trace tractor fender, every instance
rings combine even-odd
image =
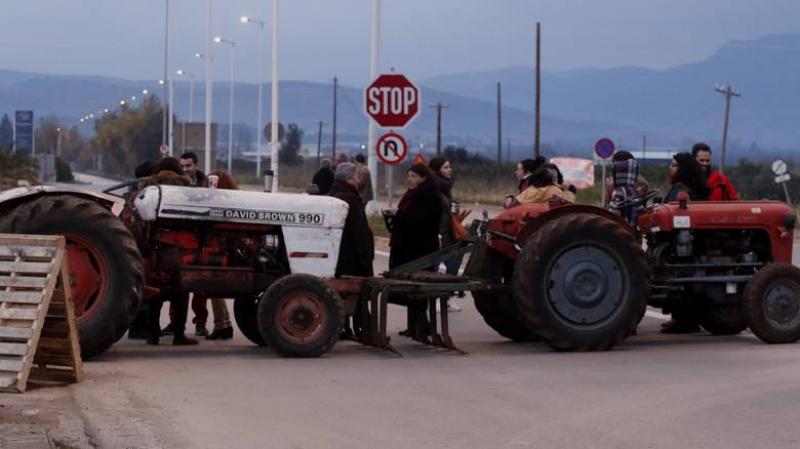
[[[124,204],[124,200],[119,197],[103,193],[90,191],[84,187],[61,186],[45,185],[35,185],[14,188],[3,191],[0,191],[0,216],[4,215],[20,204],[45,196],[64,195],[79,197],[93,201],[110,210],[117,214]]]
[[[554,208],[537,216],[537,217],[527,223],[519,233],[516,239],[518,245],[522,247],[530,236],[543,226],[553,220],[566,215],[575,214],[591,214],[603,216],[612,220],[618,223],[620,227],[630,234],[632,238],[637,238],[638,234],[637,230],[631,226],[621,217],[603,208],[595,206],[578,204],[572,204]]]

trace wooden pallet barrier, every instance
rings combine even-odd
[[[25,392],[29,382],[81,382],[84,375],[77,333],[77,326],[70,291],[65,241],[61,236],[43,236],[0,234],[0,391]]]

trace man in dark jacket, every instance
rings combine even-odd
[[[334,182],[334,172],[331,167],[332,163],[329,159],[325,158],[320,161],[320,169],[313,175],[312,184],[317,186],[318,190],[317,194],[322,195],[328,195]]]
[[[343,231],[335,275],[373,276],[374,242],[373,235],[369,227],[361,198],[358,193],[359,173],[355,164],[345,162],[337,165],[334,177],[334,183],[329,195],[346,202],[349,207]]]

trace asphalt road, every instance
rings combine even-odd
[[[486,326],[468,298],[459,301],[465,310],[452,314],[452,335],[468,355],[430,348],[397,336],[404,323],[404,309],[391,308],[389,328],[395,345],[404,357],[343,341],[320,359],[284,359],[267,348],[255,347],[237,332],[233,340],[222,342],[203,341],[196,347],[175,347],[165,344],[155,347],[125,338],[102,356],[86,364],[86,382],[68,387],[37,389],[23,395],[0,395],[0,418],[23,420],[20,415],[34,411],[55,438],[78,447],[195,448],[405,448],[615,448],[794,449],[800,446],[800,388],[795,384],[800,368],[800,345],[765,345],[748,333],[725,338],[707,335],[665,336],[657,332],[664,316],[649,310],[637,334],[616,350],[599,353],[557,353],[540,344],[514,344],[503,339]],[[376,273],[386,268],[386,253],[377,254]]]
[[[395,335],[403,326],[404,310],[393,308],[389,327],[402,357],[349,342],[340,343],[323,358],[306,360],[280,358],[269,349],[255,347],[238,334],[228,342],[203,341],[198,347],[148,346],[139,341],[123,340],[105,355],[86,364],[86,382],[67,388],[93,442],[101,447],[250,448],[609,448],[797,448],[800,444],[797,375],[800,370],[799,345],[767,346],[748,333],[733,337],[715,337],[707,335],[663,336],[657,330],[664,317],[650,310],[637,334],[619,349],[601,353],[556,353],[540,344],[516,344],[505,341],[486,326],[470,302],[463,299],[463,312],[452,314],[454,337],[468,356],[426,347]],[[386,259],[379,255],[376,269],[385,267]],[[48,394],[45,389],[27,394]]]

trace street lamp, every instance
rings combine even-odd
[[[62,130],[61,126],[56,128],[57,133],[56,148],[56,155],[57,157],[61,157],[61,134]]]
[[[175,72],[179,76],[184,76],[189,78],[190,84],[189,109],[189,122],[191,123],[193,120],[193,106],[194,88],[195,78],[194,74],[186,72],[180,69]],[[182,146],[185,147],[186,129],[185,127],[186,121],[183,121],[182,126]]]
[[[229,124],[228,147],[228,155],[227,168],[228,172],[232,172],[232,153],[233,131],[233,119],[234,97],[234,67],[235,57],[234,59],[236,42],[231,40],[224,39],[217,35],[214,39],[214,43],[229,45],[231,49],[230,64],[230,81],[229,104]]]
[[[122,108],[123,105],[124,107],[126,103],[125,100],[119,100],[121,101],[119,103]]]
[[[261,139],[262,135],[261,128],[263,126],[262,119],[263,97],[263,87],[261,71],[262,71],[263,59],[264,21],[254,19],[247,16],[241,16],[239,21],[243,24],[253,23],[259,25],[260,29],[260,33],[258,41],[258,53],[257,74],[258,96],[257,119],[256,133],[257,135],[257,144],[256,153],[257,157],[256,166],[256,176],[261,176]]]
[[[149,93],[148,89],[143,89],[142,91],[142,95],[146,95],[145,96],[149,94]]]

